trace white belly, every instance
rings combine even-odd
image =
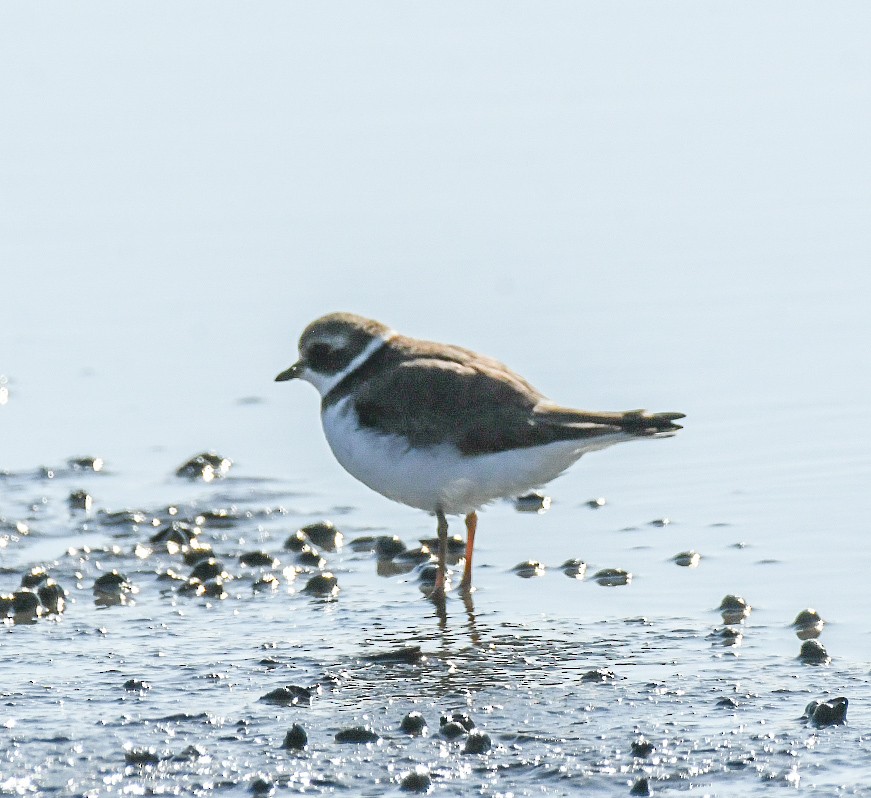
[[[337,460],[349,473],[372,489],[395,501],[431,512],[439,509],[448,514],[466,514],[497,498],[515,497],[554,479],[584,454],[631,438],[623,433],[601,437],[594,442],[580,441],[560,442],[498,453],[470,456],[463,455],[454,446],[440,445],[416,450],[400,437],[378,434],[360,426],[347,398],[326,409],[322,416],[325,436]]]

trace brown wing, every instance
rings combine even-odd
[[[655,428],[659,417],[633,413],[588,413],[554,406],[527,382],[496,361],[467,357],[472,354],[457,348],[451,360],[424,356],[411,360],[401,360],[366,379],[357,389],[355,408],[362,425],[377,431],[402,435],[414,446],[428,446],[443,443],[453,444],[465,454],[481,454],[539,445],[561,440],[590,439],[625,431],[631,434],[655,434],[664,430],[640,431]]]

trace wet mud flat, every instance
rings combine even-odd
[[[335,528],[294,510],[298,498],[280,482],[232,476],[219,459],[196,462],[166,484],[178,502],[144,507],[104,508],[96,498],[107,471],[84,458],[57,467],[0,476],[3,499],[0,560],[0,669],[0,793],[61,795],[164,794],[446,794],[528,795],[765,794],[791,789],[819,795],[871,795],[868,665],[829,656],[824,647],[823,619],[809,612],[795,618],[793,654],[784,657],[771,642],[783,632],[784,620],[761,619],[740,595],[723,596],[719,606],[688,607],[681,615],[634,615],[580,623],[557,599],[544,615],[505,611],[505,606],[453,593],[441,613],[424,596],[429,558],[415,536],[355,527],[353,511],[334,518]],[[535,584],[576,590],[577,602],[634,588],[621,569],[584,569],[577,563],[528,563],[497,573],[483,568],[480,579],[509,596]],[[674,555],[675,572],[700,565],[689,550]]]

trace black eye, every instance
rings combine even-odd
[[[321,372],[330,370],[330,366],[334,355],[333,349],[327,344],[321,343],[317,343],[310,346],[306,354],[306,360],[308,365],[312,370]]]

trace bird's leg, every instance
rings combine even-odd
[[[444,513],[439,508],[436,513],[438,523],[437,528],[438,540],[439,544],[437,573],[435,584],[432,595],[433,599],[444,599],[445,595],[446,581],[446,565],[448,545],[448,523]]]
[[[464,572],[460,587],[462,591],[467,592],[471,590],[472,582],[472,562],[474,542],[477,524],[477,515],[474,510],[465,517],[465,521],[467,532],[467,537],[465,553],[465,557]]]

